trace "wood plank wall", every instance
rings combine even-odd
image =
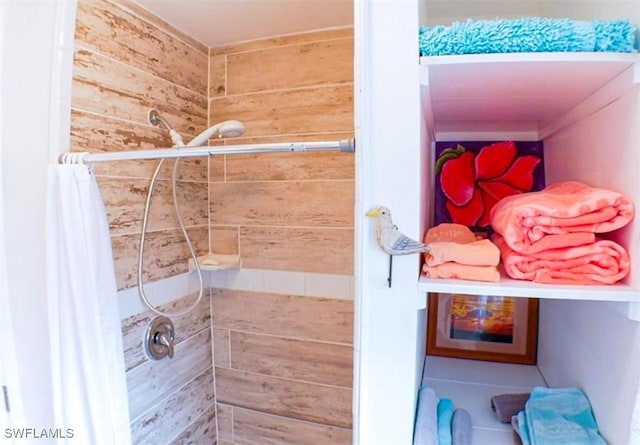
[[[126,318],[122,323],[123,340],[132,434],[132,442],[137,445],[147,444],[151,445],[197,443],[216,443],[217,433],[214,379],[212,364],[212,344],[209,296],[207,292],[195,310],[185,316],[172,318],[176,332],[176,337],[174,358],[152,361],[146,358],[142,343],[143,335],[150,321],[156,316],[148,311]],[[162,311],[173,313],[182,311],[194,304],[198,294],[192,294],[159,307]]]
[[[290,444],[351,444],[352,408],[353,339],[353,303],[349,300],[319,298],[228,290],[214,290],[212,301],[212,316],[214,347],[214,357],[220,444],[258,444],[267,443]]]
[[[172,146],[167,130],[151,127],[146,120],[149,109],[156,108],[183,136],[185,141],[207,128],[207,102],[208,48],[159,20],[129,1],[80,0],[78,4],[72,92],[71,143],[72,151],[102,152],[156,148]],[[137,258],[141,221],[150,178],[158,161],[129,161],[96,164],[95,170],[109,219],[118,289],[136,286]],[[187,271],[188,250],[178,226],[171,198],[170,171],[171,162],[167,162],[154,195],[145,247],[145,281],[156,280]],[[201,253],[208,249],[208,159],[204,158],[181,162],[177,196],[194,244]]]
[[[210,166],[210,213],[212,250],[224,253],[240,253],[247,268],[343,274],[353,274],[354,155],[338,153],[293,153],[225,156],[215,157]],[[210,49],[209,96],[209,124],[229,119],[242,120],[247,130],[243,137],[225,140],[227,144],[344,139],[353,137],[353,32],[351,28],[267,39]]]
[[[107,151],[145,149],[171,146],[167,131],[150,127],[146,120],[149,108],[157,108],[188,141],[210,124],[227,119],[241,119],[247,127],[246,136],[225,143],[240,143],[342,139],[353,137],[353,30],[335,30],[269,39],[210,50],[127,0],[79,0],[72,95],[71,138],[72,151]],[[174,361],[150,362],[143,356],[140,337],[151,316],[147,312],[122,320],[134,443],[329,443],[351,443],[351,392],[353,344],[353,301],[221,290],[191,315],[176,321],[179,338]],[[354,156],[334,153],[309,153],[244,156],[225,156],[182,162],[178,192],[186,222],[197,250],[241,254],[247,268],[343,274],[353,274]],[[156,161],[127,161],[94,166],[108,214],[119,290],[135,286],[138,240],[145,196]],[[170,202],[170,169],[164,168],[154,197],[145,253],[145,282],[186,272],[188,254]],[[189,304],[195,296],[186,296],[163,309],[174,311]],[[211,356],[211,323],[216,357]],[[218,392],[214,393],[214,361]]]
[[[207,128],[207,103],[208,49],[129,1],[79,0],[78,5],[72,95],[71,138],[72,151],[103,152],[167,147],[172,144],[167,131],[151,127],[147,122],[148,109],[156,108],[187,140]],[[174,320],[177,334],[174,360],[149,361],[143,353],[142,335],[153,315],[148,311],[123,319],[122,326],[132,437],[134,444],[153,444],[216,443],[217,435],[209,295],[208,290],[195,312]],[[118,289],[136,286],[137,256],[142,215],[150,178],[158,161],[129,161],[95,165],[94,169],[109,218]],[[144,282],[173,276],[187,271],[188,250],[178,226],[171,199],[170,167],[162,171],[152,202],[145,251]],[[178,193],[182,213],[194,244],[201,253],[208,249],[208,159],[182,161],[179,172]],[[190,294],[160,308],[172,314],[192,304],[196,296]]]
[[[347,300],[224,290],[212,291],[212,314],[219,437],[219,444],[351,444],[353,357],[353,301]],[[214,157],[210,165],[210,205],[211,249],[223,253],[240,253],[245,268],[351,275],[353,270],[354,155],[337,153],[295,153],[226,156]],[[353,29],[342,29],[267,39],[210,50],[209,124],[228,119],[242,120],[248,130],[243,138],[225,140],[225,144],[345,139],[353,137]]]

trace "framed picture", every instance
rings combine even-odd
[[[536,363],[538,324],[538,300],[533,298],[475,295],[430,293],[428,299],[427,354],[450,357],[532,365]]]
[[[435,146],[434,225],[442,223],[456,223],[468,226],[475,233],[491,233],[490,216],[492,208],[501,198],[515,194],[542,190],[545,186],[543,145],[543,141],[438,141]]]

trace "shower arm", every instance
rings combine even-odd
[[[174,145],[174,147],[186,146],[181,136],[172,126],[168,121],[168,120],[158,113],[155,109],[151,109],[148,114],[148,121],[152,126],[159,127],[163,125],[169,133],[169,134]]]

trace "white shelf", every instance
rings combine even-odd
[[[509,134],[524,139],[541,139],[594,112],[621,96],[640,81],[640,54],[600,53],[547,53],[484,54],[426,57],[420,58],[423,104],[429,125],[438,141],[453,138],[462,133],[477,139],[479,135],[496,135]]]
[[[584,300],[618,302],[640,302],[640,292],[628,285],[623,284],[605,285],[565,285],[540,284],[529,281],[509,279],[504,277],[497,283],[451,279],[433,279],[421,276],[418,282],[418,288],[420,292],[454,293],[478,295],[489,295],[553,299],[576,300]]]
[[[202,271],[211,271],[233,269],[241,269],[241,259],[239,255],[209,253],[203,256],[198,257],[198,263]],[[189,272],[194,271],[195,269],[192,258],[189,261]]]
[[[424,374],[422,384],[432,388],[440,398],[448,398],[452,400],[455,408],[464,408],[470,413],[473,426],[473,444],[486,445],[516,444],[511,425],[499,422],[495,414],[490,407],[490,400],[493,395],[530,392],[534,386],[546,386],[544,379],[536,366],[497,363],[431,356],[427,356],[425,360]]]

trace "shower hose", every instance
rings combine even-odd
[[[150,303],[144,290],[143,279],[143,256],[146,232],[151,201],[157,178],[164,163],[165,159],[161,159],[156,168],[151,180],[145,206],[142,225],[139,250],[137,278],[139,295],[147,308],[154,313],[161,316],[170,317],[180,317],[189,313],[198,306],[202,298],[204,290],[204,286],[202,272],[198,263],[197,256],[187,232],[179,208],[176,190],[176,184],[178,167],[180,158],[176,158],[173,168],[172,177],[172,192],[173,202],[180,228],[183,234],[195,267],[199,281],[199,293],[197,299],[193,305],[180,312],[170,314],[159,310]]]

